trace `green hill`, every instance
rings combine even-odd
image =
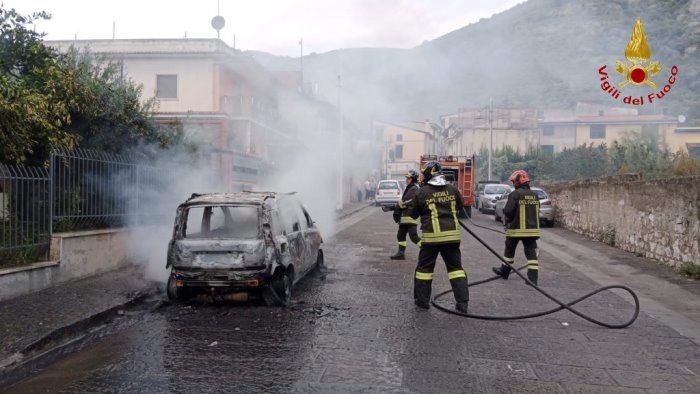
[[[551,107],[568,107],[579,101],[594,102],[614,106],[623,104],[601,91],[598,70],[604,63],[616,83],[623,78],[614,73],[615,60],[625,60],[624,51],[630,39],[636,18],[642,19],[651,53],[651,60],[660,60],[662,71],[651,78],[661,89],[666,82],[672,65],[678,65],[679,76],[670,93],[655,105],[638,108],[643,113],[685,114],[689,124],[700,124],[700,0],[609,0],[574,1],[558,0],[530,0],[504,12],[465,27],[411,49],[346,49],[304,56],[305,80],[317,84],[319,94],[332,103],[337,98],[336,76],[342,71],[344,108],[361,127],[374,118],[436,119],[438,115],[454,112],[463,107],[485,106],[492,97],[495,105]],[[298,59],[259,56],[266,65],[276,71],[298,67]],[[622,89],[624,95],[650,94],[649,88],[628,86]]]

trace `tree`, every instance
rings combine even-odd
[[[154,99],[141,103],[142,88],[121,74],[117,65],[99,60],[89,53],[71,50],[66,53],[59,53],[43,44],[42,35],[24,27],[39,19],[49,19],[50,15],[42,12],[27,16],[19,15],[14,9],[6,10],[0,6],[0,162],[20,164],[45,164],[52,148],[72,148],[77,146],[111,152],[136,154],[143,158],[153,157],[157,150],[186,143],[181,124],[161,125],[155,122],[152,116]]]
[[[31,16],[20,16],[14,9],[6,10],[0,6],[0,161],[21,164],[37,156],[37,150],[43,146],[73,147],[77,138],[61,127],[70,122],[68,103],[55,99],[61,94],[65,86],[62,82],[63,72],[56,64],[50,50],[43,45],[40,35],[23,27],[38,19],[48,19],[49,15],[45,13],[36,13]]]

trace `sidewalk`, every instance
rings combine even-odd
[[[336,210],[337,218],[338,220],[342,219],[359,211],[365,208],[369,207],[373,205],[373,203],[368,201],[364,201],[360,202],[355,202],[345,203],[342,210]]]
[[[0,377],[6,368],[22,360],[29,352],[43,350],[55,335],[69,335],[70,328],[104,312],[112,311],[116,314],[119,309],[157,292],[156,285],[145,280],[139,268],[130,266],[123,269],[85,278],[0,302],[0,367]]]
[[[56,336],[66,337],[95,316],[108,313],[118,314],[119,310],[144,298],[159,293],[156,284],[145,280],[140,267],[130,266],[123,269],[85,278],[0,302],[0,377],[12,365],[22,361],[27,355],[50,347]],[[370,206],[369,202],[345,203],[342,210],[337,211],[337,219],[342,219]]]

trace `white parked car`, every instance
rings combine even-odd
[[[374,201],[376,206],[385,205],[391,205],[399,203],[401,201],[402,195],[401,183],[399,181],[390,179],[388,180],[380,180],[378,183],[375,195],[375,199]]]

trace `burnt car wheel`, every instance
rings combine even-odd
[[[287,272],[278,271],[274,276],[270,284],[263,289],[262,293],[262,297],[266,305],[271,306],[287,306],[291,300],[292,282],[291,275]]]
[[[186,291],[182,289],[178,289],[176,286],[176,279],[174,275],[171,275],[168,280],[167,285],[167,296],[169,300],[174,301],[182,301],[188,299]]]
[[[321,269],[325,268],[324,262],[324,258],[323,251],[321,250],[318,251],[317,259],[315,264],[315,268],[317,269]]]

